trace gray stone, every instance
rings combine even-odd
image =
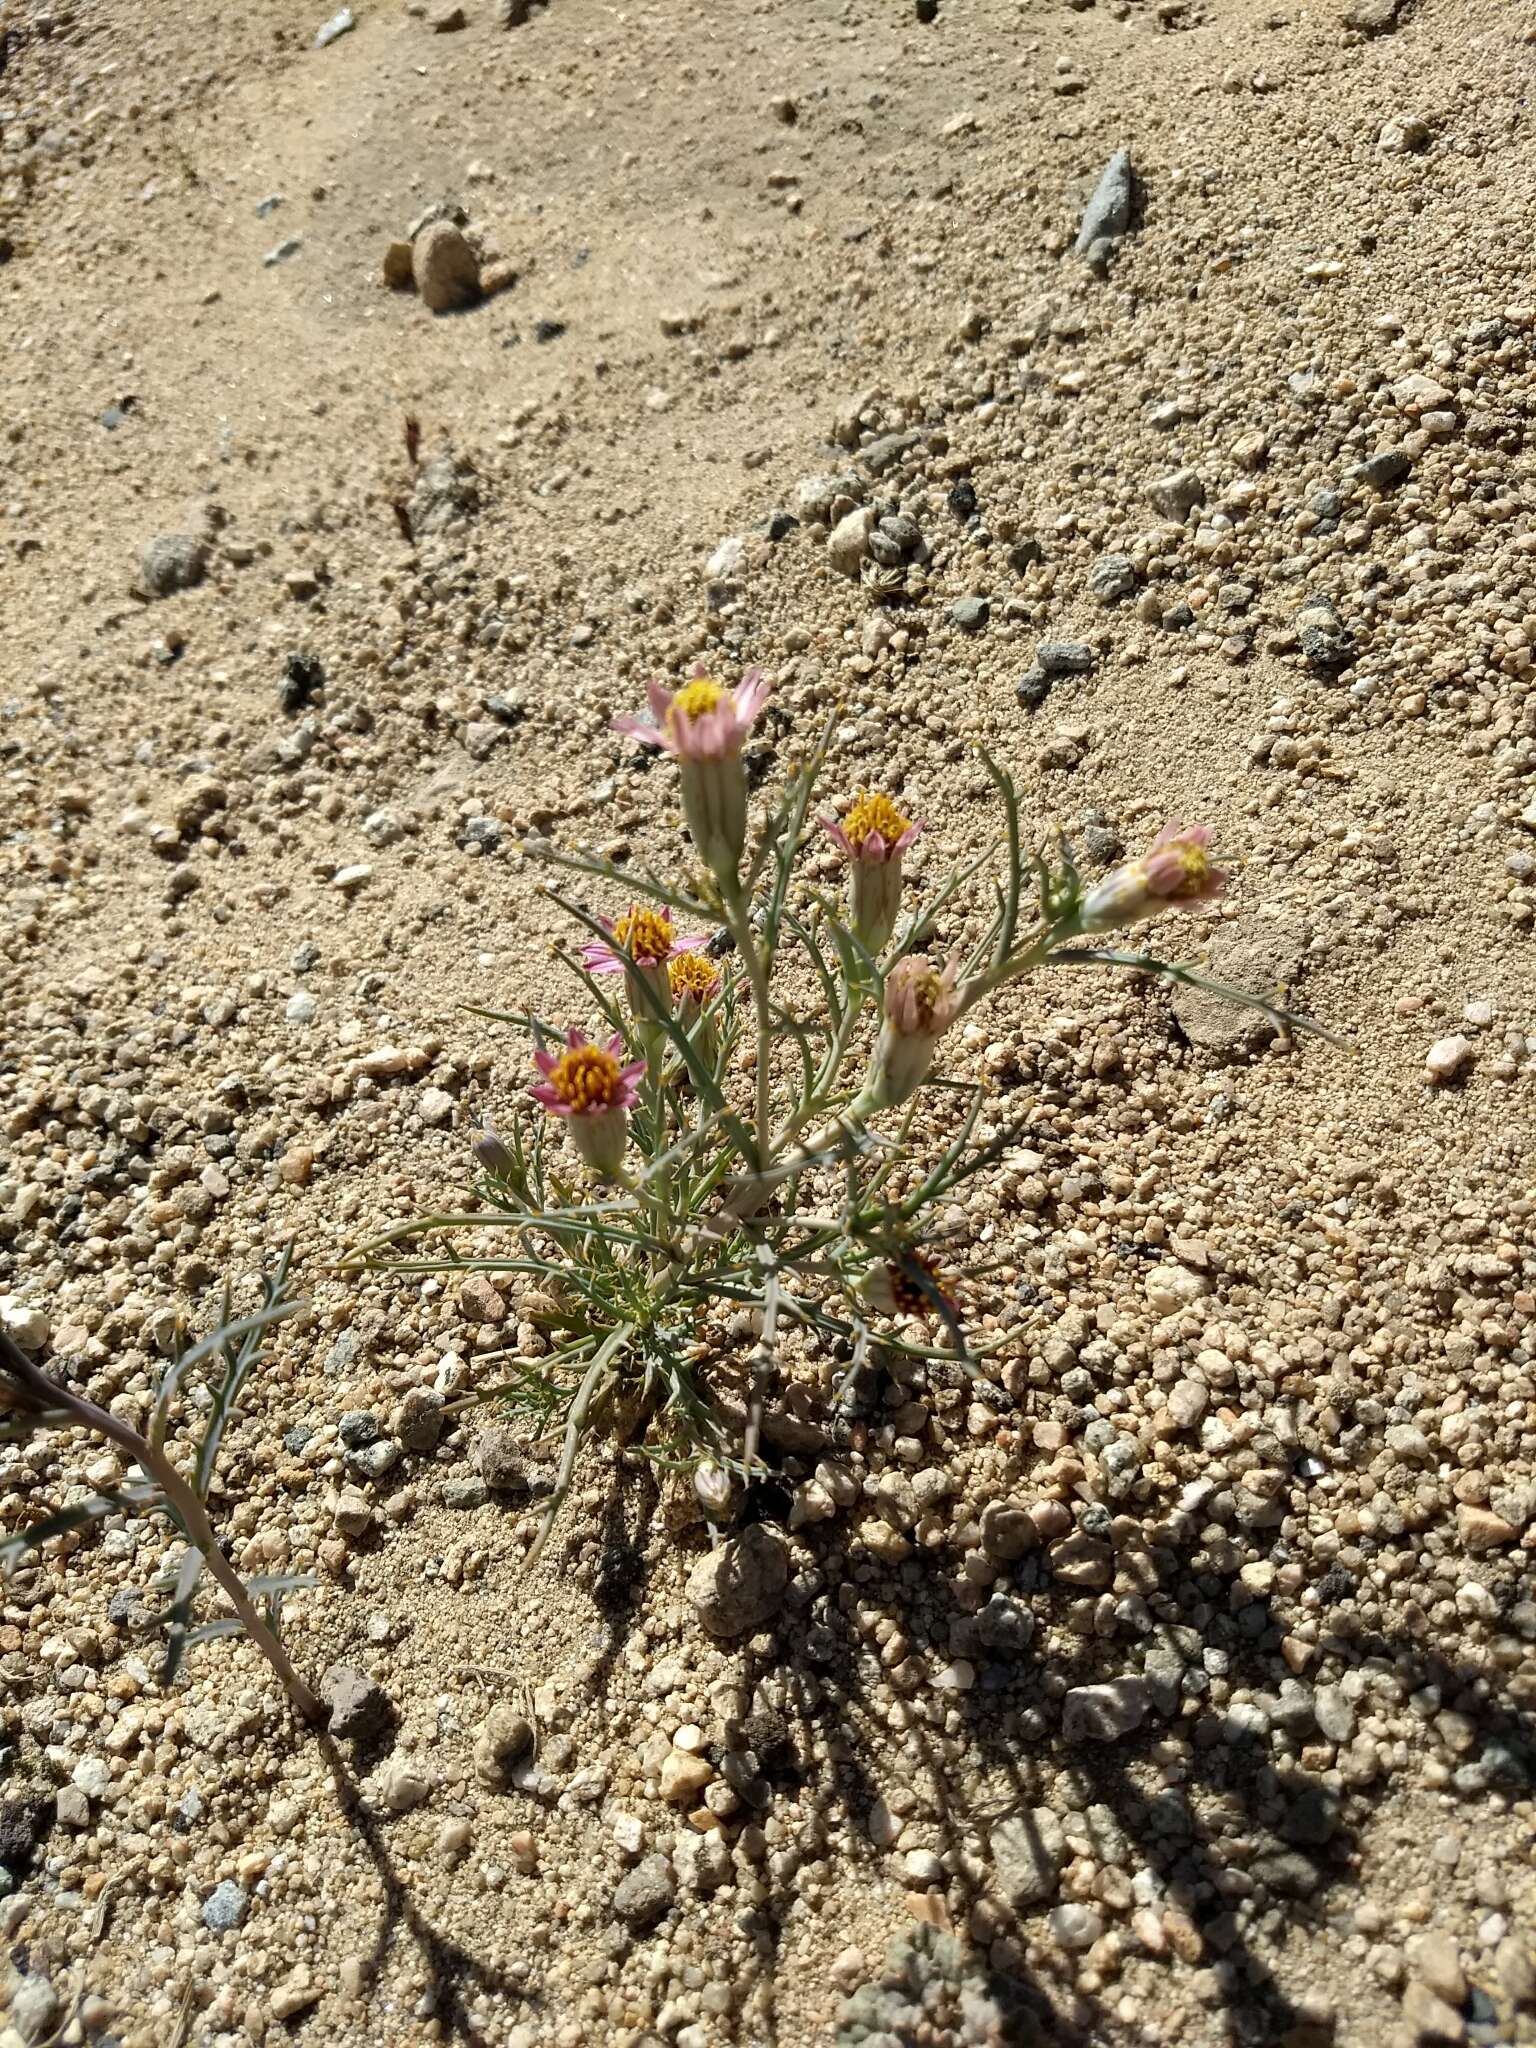
[[[350,1467],[365,1478],[376,1481],[381,1479],[398,1463],[401,1447],[386,1437],[382,1437],[360,1450],[350,1454],[347,1461]]]
[[[1089,588],[1092,595],[1102,604],[1112,604],[1133,594],[1137,586],[1136,572],[1130,557],[1117,553],[1106,553],[1096,559],[1090,571]]]
[[[1344,15],[1346,25],[1370,37],[1389,32],[1395,27],[1401,0],[1352,0]]]
[[[249,1907],[249,1895],[242,1886],[232,1879],[226,1879],[218,1885],[203,1904],[201,1917],[205,1927],[214,1932],[226,1932],[239,1928],[243,1923]]]
[[[147,544],[141,554],[139,568],[139,588],[148,597],[158,599],[200,584],[205,576],[208,558],[208,544],[201,537],[184,532],[159,535]]]
[[[10,1994],[10,2017],[13,2028],[25,2044],[38,2044],[50,2039],[56,2033],[63,2009],[61,2001],[50,1980],[43,1975],[24,1975],[17,1980]]]
[[[782,1540],[761,1524],[754,1524],[709,1552],[695,1566],[688,1580],[688,1595],[703,1626],[713,1634],[728,1639],[758,1627],[779,1611],[788,1577],[788,1551]]]
[[[1328,1685],[1321,1685],[1316,1688],[1313,1704],[1315,1720],[1320,1731],[1327,1740],[1336,1744],[1348,1743],[1354,1735],[1356,1719],[1354,1707],[1339,1687]]]
[[[413,277],[422,302],[433,312],[448,311],[475,303],[480,296],[479,267],[475,253],[459,228],[447,220],[431,222],[414,241],[412,256]]]
[[[1334,1837],[1339,1823],[1338,1800],[1321,1782],[1301,1774],[1294,1774],[1286,1780],[1283,1791],[1284,1807],[1276,1829],[1286,1843],[1297,1848],[1320,1848]]]
[[[872,441],[858,451],[856,461],[873,475],[879,476],[892,467],[917,445],[921,437],[917,432],[897,432],[883,435]]]
[[[1285,1896],[1306,1897],[1316,1890],[1320,1882],[1320,1872],[1308,1857],[1294,1850],[1266,1851],[1253,1859],[1249,1865],[1250,1874],[1259,1883]]]
[[[444,1507],[460,1510],[474,1510],[484,1505],[489,1497],[489,1490],[484,1480],[477,1477],[455,1477],[445,1481],[442,1495]]]
[[[380,1434],[377,1418],[370,1411],[348,1411],[342,1415],[338,1423],[338,1436],[343,1446],[349,1450],[360,1450],[375,1442]]]
[[[990,604],[988,598],[971,596],[960,600],[950,607],[948,616],[952,622],[966,632],[976,633],[984,629],[990,619]]]
[[[1296,932],[1283,926],[1263,932],[1243,933],[1223,928],[1211,945],[1207,968],[1212,977],[1228,986],[1247,989],[1276,1001],[1285,1001],[1300,974],[1304,957],[1304,942]],[[1184,1039],[1222,1064],[1257,1052],[1275,1036],[1276,1025],[1264,1012],[1240,1006],[1197,987],[1175,984],[1169,991],[1170,1008]]]
[[[513,1493],[530,1491],[530,1484],[526,1452],[514,1431],[507,1427],[490,1426],[479,1431],[471,1442],[469,1453],[471,1466],[487,1486],[497,1491]]]
[[[1412,459],[1401,449],[1391,448],[1377,452],[1352,468],[1349,473],[1352,480],[1364,483],[1379,492],[1385,492],[1404,482],[1412,471]]]
[[[634,1933],[645,1933],[654,1928],[670,1909],[675,1898],[676,1880],[672,1865],[665,1856],[654,1854],[645,1858],[621,1879],[613,1894],[612,1910],[616,1918]]]
[[[1096,661],[1094,650],[1087,643],[1071,642],[1040,641],[1036,646],[1035,663],[1042,673],[1050,678],[1091,673]]]
[[[1182,523],[1191,511],[1205,502],[1205,488],[1198,473],[1193,467],[1186,467],[1153,480],[1147,487],[1147,496],[1154,509],[1168,520]]]
[[[1012,1655],[1022,1652],[1031,1641],[1035,1630],[1035,1617],[1032,1610],[1021,1601],[1002,1594],[994,1594],[973,1618],[972,1631],[980,1646],[995,1653]]]
[[[1430,140],[1430,127],[1421,119],[1410,117],[1395,117],[1385,122],[1378,135],[1378,149],[1383,153],[1396,155],[1416,152],[1425,148]]]
[[[418,1454],[430,1452],[438,1443],[443,1427],[444,1396],[431,1389],[416,1387],[408,1390],[396,1408],[391,1419],[391,1427],[405,1450]]]
[[[1304,656],[1314,667],[1330,670],[1348,666],[1354,658],[1353,642],[1331,601],[1320,593],[1308,597],[1297,613],[1294,622]]]
[[[1072,1688],[1064,1697],[1061,1732],[1067,1741],[1091,1740],[1115,1741],[1139,1728],[1151,1705],[1151,1695],[1145,1682],[1139,1677],[1124,1677],[1107,1682]]]
[[[1135,182],[1129,151],[1120,148],[1111,156],[1104,168],[1083,212],[1073,252],[1081,256],[1088,256],[1096,243],[1123,235],[1130,225],[1135,196]]]
[[[383,1733],[394,1720],[394,1707],[383,1687],[361,1669],[338,1663],[329,1668],[320,1681],[319,1696],[329,1710],[329,1732],[337,1738],[367,1741]]]
[[[46,1837],[55,1819],[55,1802],[51,1796],[32,1795],[0,1801],[0,1865],[19,1878],[28,1869],[36,1848]]]
[[[1009,1816],[992,1828],[990,1848],[1000,1890],[1017,1908],[1041,1903],[1055,1894],[1065,1853],[1064,1835],[1055,1814],[1042,1806],[1028,1813]]]

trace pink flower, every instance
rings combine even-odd
[[[824,816],[819,820],[848,860],[866,863],[884,863],[899,859],[925,828],[926,820],[910,821],[901,814],[889,797],[880,792],[862,794],[841,820]]]
[[[841,820],[824,816],[819,820],[850,864],[850,901],[852,928],[861,945],[873,956],[878,956],[889,942],[900,912],[903,855],[924,829],[924,820],[909,821],[883,792],[863,793]]]
[[[623,1039],[615,1034],[604,1047],[590,1041],[575,1028],[567,1031],[565,1048],[559,1055],[539,1048],[532,1057],[544,1079],[531,1087],[529,1092],[549,1113],[567,1119],[572,1141],[585,1164],[604,1179],[616,1178],[621,1172],[630,1110],[638,1098],[637,1082],[646,1069],[645,1060],[622,1063]]]
[[[1080,906],[1077,930],[1089,934],[1123,928],[1152,917],[1169,908],[1191,908],[1218,898],[1225,889],[1228,874],[1212,865],[1207,851],[1213,834],[1209,826],[1170,823],[1160,831],[1145,855],[1113,871],[1085,895]]]
[[[699,669],[674,694],[655,681],[646,684],[653,718],[624,717],[614,721],[617,730],[671,753],[678,761],[685,818],[697,852],[730,902],[736,898],[747,826],[747,787],[740,751],[772,687],[760,669],[753,668],[733,693]]]
[[[661,967],[676,955],[700,951],[708,942],[708,934],[677,937],[668,912],[636,905],[616,922],[602,921],[619,946],[627,951],[641,970]],[[598,974],[627,973],[628,963],[614,947],[595,940],[582,947],[582,961],[589,973]]]
[[[701,664],[674,694],[654,679],[645,686],[653,717],[623,716],[613,721],[615,729],[651,746],[659,746],[682,760],[715,761],[737,756],[772,688],[760,667],[749,670],[733,693],[710,677]]]

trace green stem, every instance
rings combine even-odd
[[[745,900],[738,889],[723,898],[727,928],[735,940],[752,993],[756,1024],[757,1046],[754,1123],[757,1172],[765,1172],[773,1156],[770,1102],[772,1026],[770,990],[766,965],[758,949]]]

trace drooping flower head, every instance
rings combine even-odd
[[[540,1048],[533,1053],[534,1062],[544,1078],[529,1091],[550,1113],[566,1119],[573,1144],[587,1166],[604,1178],[614,1178],[622,1167],[629,1113],[638,1096],[637,1083],[645,1071],[645,1060],[623,1063],[624,1040],[616,1034],[604,1046],[588,1040],[585,1034],[573,1028],[567,1032],[564,1050],[557,1054]]]
[[[939,1267],[935,1261],[914,1247],[908,1247],[899,1258],[872,1265],[866,1272],[858,1290],[865,1303],[879,1313],[929,1319],[940,1313],[958,1319],[959,1305],[954,1292],[954,1276]]]
[[[963,1008],[963,994],[956,986],[956,960],[939,969],[926,955],[908,955],[898,962],[885,979],[884,1016],[867,1077],[852,1108],[860,1116],[907,1101],[926,1076],[938,1041]]]
[[[906,955],[892,970],[885,982],[885,1019],[898,1036],[937,1038],[957,1016],[959,1007],[954,960],[940,970],[926,955]]]
[[[1208,854],[1212,833],[1209,826],[1170,823],[1159,832],[1147,853],[1113,871],[1084,896],[1079,912],[1078,931],[1092,933],[1124,928],[1172,908],[1191,908],[1218,898],[1226,887],[1227,874],[1213,865]]]
[[[627,716],[614,721],[617,730],[671,753],[678,762],[685,815],[697,852],[729,898],[736,894],[747,823],[747,787],[740,751],[769,693],[771,685],[759,669],[750,669],[734,692],[699,669],[673,693],[654,680],[646,684],[652,718]]]
[[[878,791],[862,793],[841,820],[825,816],[819,819],[850,865],[851,928],[866,952],[878,957],[889,941],[899,917],[903,855],[924,829],[924,821],[907,819],[888,796]]]
[[[820,821],[848,860],[864,863],[885,863],[900,858],[925,828],[926,820],[907,820],[889,796],[879,791],[862,793],[841,819],[823,816]]]

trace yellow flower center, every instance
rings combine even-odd
[[[890,798],[882,792],[866,792],[861,794],[842,820],[843,828],[849,840],[856,846],[872,834],[878,832],[889,850],[910,827],[911,821],[902,815]]]
[[[604,1048],[590,1044],[566,1050],[547,1078],[565,1106],[576,1112],[597,1111],[617,1106],[621,1091],[621,1068],[619,1060]]]
[[[907,1265],[892,1263],[886,1268],[897,1309],[906,1314],[921,1317],[932,1315],[936,1307],[933,1295],[918,1284],[908,1267],[915,1267],[929,1282],[953,1313],[955,1307],[952,1276],[943,1273],[931,1259],[914,1250],[909,1253]]]
[[[716,982],[717,970],[707,956],[698,952],[687,952],[676,956],[670,961],[669,972],[670,986],[675,999],[691,998],[702,1004],[710,997]]]
[[[669,915],[646,907],[634,907],[614,925],[614,940],[618,947],[629,952],[640,965],[655,965],[669,958],[673,941],[673,926]]]
[[[1207,887],[1211,872],[1211,864],[1205,846],[1187,841],[1176,848],[1181,877],[1174,894],[1179,897],[1197,896]]]
[[[691,720],[705,716],[719,706],[725,694],[721,685],[712,679],[705,677],[696,677],[683,684],[675,694],[671,707],[671,715],[681,714]]]
[[[925,1029],[932,1021],[936,1010],[944,994],[944,979],[940,970],[931,967],[912,977],[910,985],[921,1022]]]

